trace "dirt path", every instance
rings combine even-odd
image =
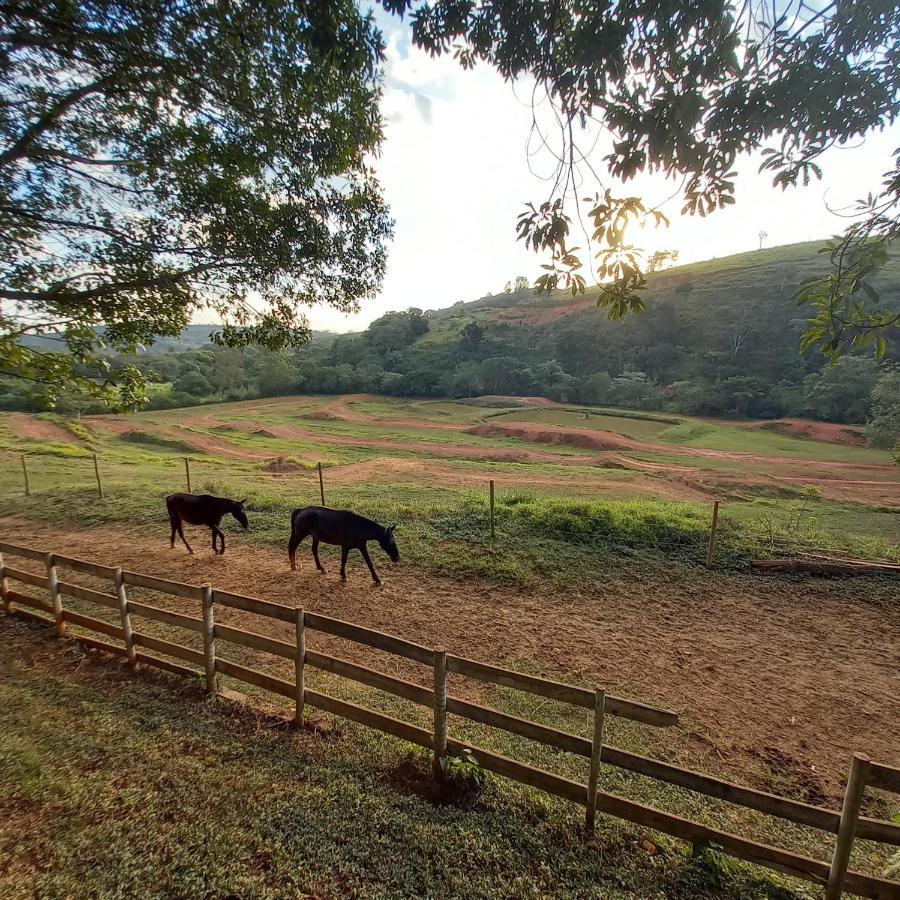
[[[194,583],[208,581],[223,588],[312,609],[476,658],[502,663],[537,662],[547,675],[577,674],[625,696],[669,706],[682,713],[683,726],[664,739],[674,756],[699,769],[730,770],[751,782],[768,766],[783,766],[807,797],[837,799],[853,751],[864,752],[885,763],[900,764],[896,714],[900,706],[900,606],[876,605],[854,595],[854,583],[796,582],[758,576],[723,577],[700,570],[688,576],[666,579],[617,576],[591,590],[516,590],[434,577],[409,569],[384,567],[385,589],[373,591],[358,559],[352,560],[348,584],[338,581],[333,557],[325,561],[329,574],[316,576],[307,555],[298,574],[289,573],[283,553],[246,545],[236,536],[222,559],[202,549],[207,539],[195,528],[197,555],[169,550],[163,527],[153,534],[109,528],[77,531],[8,517],[0,520],[0,536],[11,541]],[[398,663],[395,671],[418,679],[423,674]],[[370,651],[359,648],[351,656],[363,662]]]
[[[52,441],[56,442],[76,444],[81,443],[72,433],[65,428],[55,423],[47,421],[25,413],[8,413],[4,416],[13,434],[18,438],[26,440]]]

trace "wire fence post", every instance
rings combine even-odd
[[[447,651],[434,651],[434,730],[433,741],[434,745],[433,776],[437,782],[444,782],[444,769],[443,762],[447,752],[446,700],[447,668]]]
[[[589,775],[587,791],[586,822],[586,828],[589,834],[594,834],[595,823],[597,794],[604,733],[605,705],[605,691],[601,689],[595,689],[593,731]]]
[[[103,498],[103,491],[99,467],[97,454],[95,452],[93,455],[93,462],[96,479],[97,484],[98,494],[101,499]]]
[[[493,542],[495,538],[495,483],[492,478],[489,483],[490,495],[490,537]]]
[[[719,510],[719,505],[720,501],[716,500],[713,504],[713,508],[711,528],[706,563],[706,568],[712,568],[714,560],[716,534]]]
[[[838,833],[828,879],[825,896],[826,900],[840,900],[849,862],[863,796],[871,766],[871,760],[864,755],[854,754],[845,791]]]
[[[26,457],[25,453],[21,453],[21,461],[24,479],[25,495],[28,496],[30,495],[30,488],[28,471],[26,461]]]
[[[58,575],[53,553],[48,553],[45,558],[47,572],[48,588],[50,594],[55,622],[55,629],[57,637],[63,637],[65,634],[65,626],[63,614],[62,600],[58,585]]]
[[[184,461],[187,489],[187,493],[192,493],[191,476],[189,463],[189,459],[185,456]]]
[[[213,607],[213,593],[211,584],[206,583],[201,586],[203,592],[202,603],[203,607],[204,637],[204,656],[206,683],[207,691],[211,694],[217,693],[215,652],[215,629]]]
[[[117,567],[114,574],[114,578],[120,613],[120,619],[129,663],[133,668],[136,664],[136,653],[133,640],[133,633],[128,605],[127,592],[121,567]]]
[[[318,474],[320,490],[320,496],[321,504],[324,508],[325,504],[324,484],[323,477],[322,463],[318,461]]]
[[[304,690],[305,644],[304,610],[301,608],[296,611],[296,642],[295,675],[296,704],[295,709],[294,724],[297,728],[302,726],[305,700]]]
[[[8,598],[8,580],[5,573],[4,564],[4,560],[2,552],[0,552],[0,598],[2,598],[4,612],[9,614],[11,610],[11,604]]]

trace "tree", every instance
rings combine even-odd
[[[805,381],[805,400],[807,411],[817,418],[846,423],[860,423],[866,421],[869,413],[872,392],[878,377],[878,368],[873,359],[847,356],[839,359],[836,365],[825,368],[821,373],[810,375]]]
[[[142,374],[133,364],[111,373],[103,350],[133,351],[156,335],[177,335],[199,308],[213,309],[226,323],[220,341],[237,346],[254,341],[275,348],[302,341],[308,335],[301,307],[318,301],[349,311],[381,285],[391,224],[368,160],[383,138],[378,104],[383,40],[371,20],[350,0],[312,4],[268,0],[247,4],[157,0],[100,0],[46,4],[0,0],[0,372],[42,384],[51,399],[64,383],[113,398],[122,407],[135,407],[144,399]],[[59,332],[69,355],[21,345],[23,335]]]
[[[886,448],[900,448],[900,368],[893,367],[881,375],[871,393],[870,408],[870,415],[866,425],[866,435],[871,446]]]
[[[507,79],[534,78],[536,104],[548,101],[557,115],[558,133],[543,132],[536,117],[538,143],[556,153],[548,198],[525,207],[516,229],[528,247],[548,257],[538,287],[585,291],[584,252],[569,242],[574,217],[585,227],[596,263],[589,274],[602,282],[598,302],[617,318],[642,308],[641,292],[645,284],[638,251],[628,240],[628,225],[666,220],[636,196],[619,196],[596,175],[599,170],[625,182],[646,171],[683,179],[683,212],[704,215],[734,203],[734,161],[739,154],[760,149],[774,185],[786,189],[820,176],[818,157],[833,144],[854,140],[893,121],[900,112],[900,3],[808,3],[804,0],[784,0],[778,3],[675,0],[661,8],[657,3],[582,3],[577,0],[457,0],[451,4],[418,0],[382,0],[386,10],[411,14],[414,43],[435,55],[453,53],[465,67],[487,60]],[[835,358],[845,347],[871,342],[883,354],[885,332],[900,316],[871,293],[865,279],[886,243],[900,235],[900,151],[895,167],[859,209],[860,219],[830,250],[834,265],[830,278],[809,285],[799,299],[815,308],[804,342]],[[611,136],[609,153],[599,162],[577,143],[592,147],[596,134],[576,131],[587,123],[597,123]],[[592,196],[584,186],[588,178],[599,184]]]
[[[463,328],[461,332],[460,350],[463,354],[470,355],[477,352],[481,344],[485,330],[475,321],[469,321]]]
[[[676,262],[679,256],[679,250],[671,250],[667,251],[656,251],[648,257],[647,266],[647,271],[651,273],[668,267]]]

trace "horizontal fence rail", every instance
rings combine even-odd
[[[736,784],[609,745],[603,741],[603,715],[614,715],[657,727],[677,725],[679,716],[672,711],[445,653],[368,627],[203,585],[191,585],[0,542],[0,580],[4,609],[49,625],[86,646],[194,679],[205,674],[208,690],[217,691],[217,675],[234,678],[295,702],[295,722],[301,723],[306,706],[365,725],[432,751],[436,778],[441,776],[443,755],[469,755],[484,769],[586,807],[588,828],[592,828],[595,810],[700,845],[712,844],[730,855],[825,886],[828,900],[839,897],[844,890],[872,898],[900,898],[900,883],[847,870],[854,837],[900,846],[900,825],[859,815],[863,791],[867,786],[900,793],[900,770],[855,756],[842,811],[827,809]],[[831,864],[742,837],[595,788],[601,763],[837,836]],[[590,739],[446,694],[448,673],[518,690],[594,712],[594,738]],[[591,760],[590,787],[447,735],[447,715],[502,730]],[[308,666],[396,696],[435,711],[433,731],[306,687],[303,670]],[[434,689],[326,653],[305,649],[306,630],[328,634],[420,663],[434,671]],[[297,639],[290,642],[214,621],[215,605],[294,625]],[[292,682],[223,657],[219,641],[294,661],[295,677]],[[175,612],[128,598],[127,586],[196,601],[202,617]],[[133,616],[203,635],[203,651],[134,629]],[[119,625],[62,607],[63,595],[119,611]],[[58,569],[72,570],[114,583],[110,593],[59,580]],[[39,574],[6,564],[6,556],[42,562],[47,574]],[[9,580],[49,591],[49,602],[9,588]],[[66,630],[68,624],[119,640],[124,646]]]

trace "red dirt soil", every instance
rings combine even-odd
[[[61,443],[79,444],[80,442],[72,433],[65,428],[55,423],[40,419],[24,413],[7,413],[5,419],[13,434],[18,438],[28,440],[51,441]]]
[[[214,557],[206,546],[206,529],[188,529],[197,555],[169,549],[167,527],[144,533],[131,529],[78,529],[8,517],[0,520],[5,540],[194,584],[208,581],[220,588],[314,610],[477,659],[503,664],[534,663],[549,677],[575,675],[623,696],[667,706],[683,715],[678,729],[655,733],[668,755],[699,770],[729,771],[754,784],[767,757],[787,761],[793,784],[808,786],[832,802],[838,800],[852,752],[862,752],[883,763],[900,765],[896,715],[900,702],[900,606],[864,602],[851,583],[811,580],[803,582],[762,576],[726,576],[699,570],[689,576],[665,578],[626,572],[588,588],[513,590],[478,581],[457,581],[378,561],[386,587],[374,591],[359,557],[352,556],[347,584],[340,583],[332,554],[323,559],[329,574],[316,575],[306,545],[301,552],[301,571],[290,574],[284,552],[252,547],[233,536],[225,557]],[[317,635],[313,645],[423,683],[426,676],[417,665],[392,657],[388,666],[380,652]],[[222,611],[237,623],[248,614]],[[287,640],[289,626],[272,622]],[[243,625],[259,631],[261,619]]]
[[[784,435],[825,442],[861,446],[865,446],[867,442],[862,428],[855,426],[834,423],[792,418],[772,420],[765,420],[737,423],[742,427],[751,429],[772,430]]]

